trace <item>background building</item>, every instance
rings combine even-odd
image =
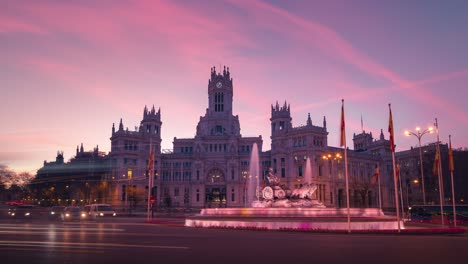
[[[84,151],[82,143],[80,148],[77,148],[75,157],[64,163],[64,157],[63,152],[58,152],[55,162],[48,162],[44,161],[44,166],[38,170],[36,177],[30,184],[33,196],[40,203],[46,205],[81,205],[109,201],[108,193],[110,189],[108,179],[110,176],[111,166],[108,155],[99,151],[98,146],[91,151]]]

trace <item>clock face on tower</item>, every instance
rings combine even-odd
[[[217,88],[221,88],[222,87],[222,83],[221,82],[217,82],[216,86]]]

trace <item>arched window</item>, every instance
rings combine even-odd
[[[216,168],[213,168],[208,174],[208,179],[210,183],[224,182],[224,174],[220,169]]]

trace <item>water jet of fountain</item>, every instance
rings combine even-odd
[[[312,167],[310,157],[307,157],[306,162],[306,164],[304,174],[304,183],[311,184],[312,182]]]
[[[252,207],[252,203],[260,197],[256,193],[260,191],[260,180],[261,176],[260,174],[259,153],[257,143],[254,143],[252,147],[251,155],[250,159],[249,168],[248,182],[247,195],[247,205],[248,207]]]

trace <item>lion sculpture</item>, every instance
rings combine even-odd
[[[313,195],[314,193],[317,189],[317,185],[313,184],[306,184],[301,187],[293,190],[290,197],[292,198],[307,199],[313,199]]]

